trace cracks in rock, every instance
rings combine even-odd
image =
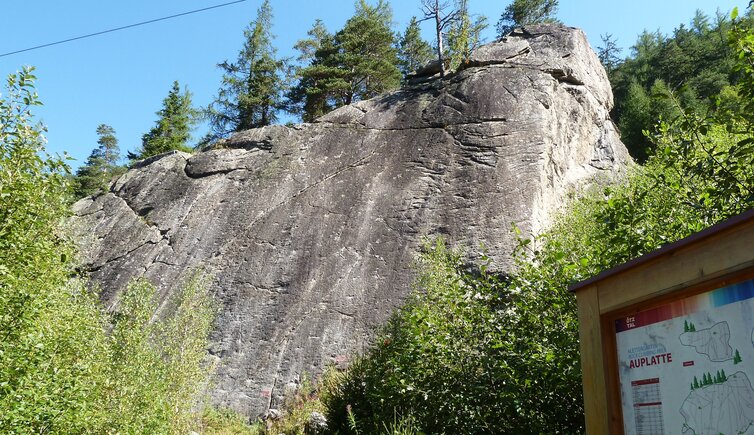
[[[517,94],[512,91],[504,84],[501,84],[502,88],[512,96],[516,102],[517,103],[521,102]]]
[[[581,86],[585,85],[584,82],[574,76],[573,75],[573,71],[568,68],[564,69],[560,68],[553,68],[551,69],[546,69],[542,71],[550,75],[558,81],[558,82],[565,83],[572,85]]]
[[[209,177],[217,174],[226,175],[238,171],[243,171],[250,172],[250,169],[246,167],[240,168],[217,169],[199,173],[198,174],[190,173],[188,171],[188,163],[184,167],[184,173],[188,178],[193,179],[200,179]]]
[[[335,215],[342,216],[347,218],[349,214],[338,212],[337,212],[323,205],[315,204],[314,205],[311,201],[307,201],[306,204],[310,207],[316,209],[320,209],[325,211],[327,215]]]
[[[278,359],[274,377],[271,385],[269,399],[267,405],[267,409],[271,409],[274,398],[274,392],[280,377],[283,360],[291,339],[292,334],[298,329],[303,322],[304,319],[309,318],[314,308],[311,308],[305,313],[299,316],[299,318],[295,324],[287,331],[280,345],[279,344],[280,351],[278,355]]]
[[[345,165],[311,184],[304,187],[293,194],[288,198],[270,207],[261,215],[255,218],[233,238],[229,241],[217,248],[217,255],[213,258],[222,258],[222,252],[228,249],[232,246],[238,243],[238,240],[242,239],[242,234],[247,234],[262,219],[269,215],[272,211],[277,209],[290,203],[300,196],[312,189],[322,184],[327,182],[345,172],[368,164],[377,152],[382,146],[378,146],[371,150],[368,155],[362,157],[351,163]]]
[[[422,131],[427,130],[446,130],[449,128],[457,128],[472,125],[481,125],[486,123],[499,122],[506,122],[509,120],[504,117],[491,117],[473,121],[469,120],[464,122],[442,124],[438,123],[433,123],[422,126],[394,128],[378,127],[370,127],[361,125],[329,123],[328,127],[352,129],[369,131],[388,132]],[[450,106],[444,105],[444,106],[457,111],[457,110]]]
[[[130,256],[136,251],[145,246],[150,245],[155,245],[158,243],[151,240],[148,240],[143,243],[121,255],[108,259],[105,262],[98,266],[88,269],[89,272],[96,272],[100,270],[109,264]]]
[[[163,260],[157,259],[155,259],[149,266],[145,267],[145,272],[153,265],[157,263],[165,265],[171,267],[175,267],[179,265],[177,264],[168,262]]]
[[[355,319],[355,313],[347,313],[337,309],[338,308],[330,307],[330,310],[345,317],[347,317],[351,319]]]

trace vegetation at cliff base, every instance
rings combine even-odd
[[[196,424],[194,406],[212,368],[206,362],[207,337],[214,317],[215,307],[204,280],[199,274],[190,278],[167,304],[172,308],[156,319],[156,290],[147,281],[136,281],[126,289],[117,306],[107,313],[100,305],[96,294],[78,274],[75,249],[67,234],[66,220],[70,214],[70,199],[66,165],[61,159],[44,154],[44,126],[34,122],[32,110],[41,104],[35,91],[33,70],[28,68],[8,77],[5,94],[0,95],[0,433],[185,433]],[[107,161],[107,151],[113,149],[112,130],[103,125],[100,131],[103,160]]]
[[[754,34],[747,18],[732,20],[728,43],[735,54],[738,84],[730,89],[743,103],[702,116],[693,108],[685,108],[671,92],[667,96],[680,115],[659,123],[658,131],[649,137],[656,151],[643,166],[634,167],[623,184],[597,189],[574,201],[549,231],[533,240],[520,240],[515,274],[505,277],[490,273],[490,265],[484,256],[478,267],[469,269],[459,254],[438,241],[426,247],[418,267],[419,277],[415,294],[380,333],[370,350],[350,369],[336,399],[329,402],[333,424],[346,432],[346,418],[351,412],[369,433],[396,415],[417,422],[419,428],[429,433],[576,433],[584,430],[575,299],[566,286],[750,209],[754,201],[754,120],[749,109],[754,93],[754,69],[751,64]]]

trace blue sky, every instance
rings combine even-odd
[[[77,160],[70,163],[74,168],[84,161],[96,144],[95,128],[103,122],[115,128],[123,153],[138,146],[142,135],[154,125],[156,114],[174,79],[189,87],[197,106],[207,106],[217,90],[222,75],[215,65],[225,59],[234,60],[241,46],[243,28],[253,19],[262,0],[247,0],[239,4],[64,44],[0,58],[0,74],[4,77],[26,65],[36,66],[38,79],[37,88],[44,105],[35,112],[48,127],[48,150],[54,153],[66,152]],[[39,0],[6,2],[0,21],[0,53],[4,53],[134,23],[224,3],[230,0],[135,0],[120,2],[96,0]],[[566,24],[584,29],[593,47],[600,46],[600,34],[611,33],[616,37],[619,46],[628,49],[642,30],[670,32],[681,23],[688,23],[697,9],[713,15],[718,8],[725,13],[736,6],[743,10],[749,0],[635,0],[631,1],[587,0],[561,0],[557,17]],[[353,0],[272,0],[275,17],[273,30],[280,56],[293,56],[293,44],[304,36],[316,18],[321,18],[331,31],[337,31],[353,12]],[[486,35],[488,41],[494,39],[494,25],[508,0],[469,0],[471,12],[488,16],[491,25]],[[420,0],[393,0],[395,30],[403,30],[412,16],[420,14]],[[425,38],[431,40],[430,23],[424,23]],[[206,131],[201,126],[193,133],[198,138]]]

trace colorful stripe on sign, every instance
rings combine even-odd
[[[754,298],[754,279],[731,285],[669,303],[665,305],[620,318],[615,321],[616,332],[618,333],[683,316],[687,316],[696,312],[715,308],[752,298]]]

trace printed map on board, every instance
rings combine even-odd
[[[624,426],[626,434],[663,434],[708,435],[754,433],[754,389],[751,382],[754,377],[754,279],[684,299],[618,319],[615,324]]]

